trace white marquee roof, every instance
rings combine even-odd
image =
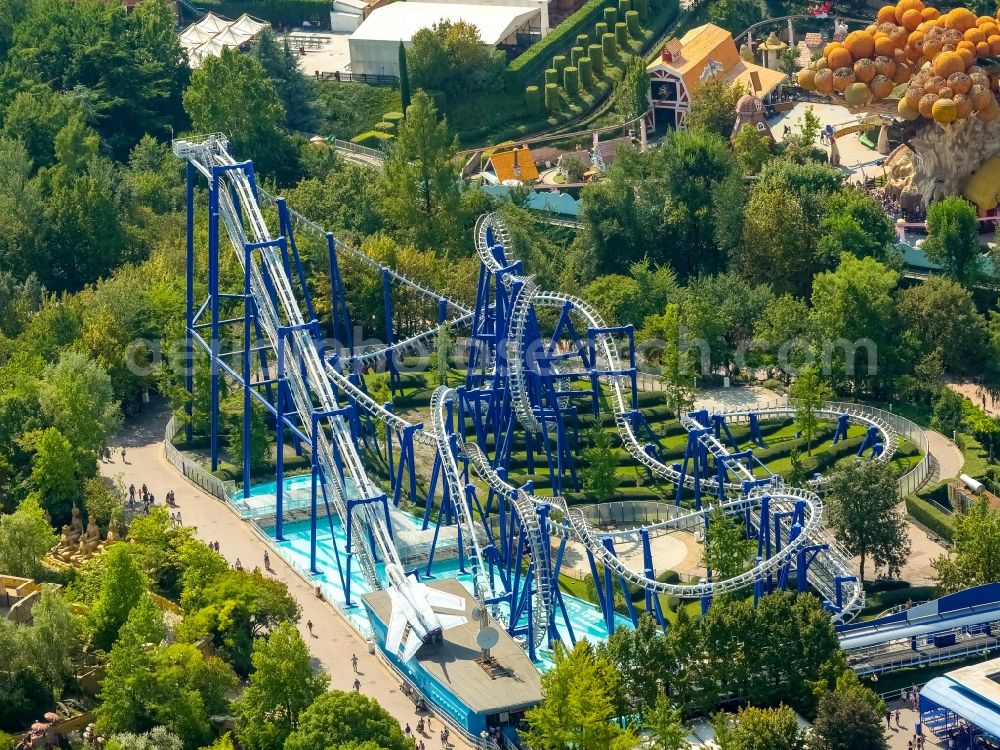
[[[216,15],[210,12],[197,22],[190,25],[178,34],[180,41],[187,53],[191,67],[198,67],[204,58],[210,56],[219,56],[224,48],[237,47],[255,38],[268,24],[253,18],[246,13],[234,21]]]
[[[484,43],[493,46],[509,36],[514,30],[539,13],[537,8],[490,6],[408,1],[393,3],[373,10],[351,36],[351,40],[394,41],[410,41],[416,32],[445,20],[456,22],[461,20],[476,26]]]

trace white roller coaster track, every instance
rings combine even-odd
[[[591,329],[607,329],[598,312],[584,301],[573,296],[556,292],[538,291],[532,279],[522,279],[505,272],[501,280],[510,288],[519,282],[523,285],[515,303],[507,349],[507,363],[515,412],[524,427],[532,431],[537,422],[525,382],[523,355],[525,323],[519,318],[533,305],[561,307],[569,303],[579,312]],[[821,500],[810,491],[793,489],[772,493],[771,508],[781,512],[792,512],[796,500],[815,498],[810,507],[819,507],[819,515],[812,516],[799,540],[799,547],[807,543],[828,545],[827,554],[811,565],[812,583],[830,603],[837,600],[837,578],[854,575],[851,559],[821,526]],[[686,486],[693,486],[694,478],[679,472],[648,454],[635,434],[629,417],[630,405],[626,391],[628,380],[620,374],[605,377],[610,389],[609,399],[619,433],[628,452],[655,474],[676,484],[683,481]],[[591,552],[600,557],[603,563],[634,583],[656,592],[665,593],[664,585],[628,569],[610,554],[598,540],[603,534],[592,531],[583,512],[568,508],[567,515],[573,528]],[[494,213],[480,218],[475,231],[477,248],[482,262],[495,274],[503,270],[487,241],[487,230],[492,228],[495,240],[509,242],[509,235],[500,216]],[[752,471],[730,456],[729,452],[707,429],[698,439],[731,472],[742,479],[754,479]],[[623,372],[614,337],[606,333],[595,336],[599,367],[613,373]],[[855,582],[842,583],[842,608],[835,618],[844,621],[852,619],[864,604],[863,588]],[[890,426],[857,413],[856,419],[879,427],[883,434],[885,450],[878,460],[888,460],[894,447],[894,434]],[[787,547],[782,550],[781,561],[766,560],[743,576],[736,578],[735,589],[752,582],[762,567],[769,572],[780,566],[788,553]],[[718,487],[715,479],[702,479],[702,486],[709,492]],[[726,582],[710,583],[714,592],[732,590]],[[708,427],[687,416],[686,428]],[[742,484],[726,482],[726,490],[742,492]],[[504,256],[509,266],[512,262],[510,247],[504,246]],[[755,510],[752,515],[759,528],[759,514]],[[697,595],[691,587],[684,587],[689,595]],[[774,410],[774,416],[784,415],[785,410]],[[750,496],[762,496],[765,491],[755,491]],[[473,462],[478,472],[484,467]],[[842,412],[829,412],[834,418]]]

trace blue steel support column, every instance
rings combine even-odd
[[[210,414],[210,465],[213,472],[218,469],[219,409],[219,283],[218,257],[219,253],[218,243],[220,171],[213,166],[209,198],[208,280],[211,311],[210,376],[211,399]]]
[[[284,415],[284,392],[283,383],[285,376],[285,329],[280,326],[278,330],[277,375],[278,386],[276,390],[276,434],[277,438],[276,453],[276,506],[275,537],[277,541],[283,541],[283,447]],[[311,460],[316,461],[316,456],[314,452]]]
[[[194,242],[194,191],[197,175],[193,163],[188,161],[186,167],[186,207],[187,215],[186,238],[186,298],[185,361],[185,386],[187,394],[185,405],[186,424],[185,429],[185,440],[189,445],[192,439],[192,405],[193,391],[194,345],[192,333],[194,306],[194,281],[195,265]]]
[[[243,367],[243,498],[247,500],[250,496],[251,470],[251,372],[251,280],[252,245],[247,242],[244,246],[244,260],[245,264],[244,283]],[[279,421],[276,426],[279,432],[283,431],[283,423]],[[279,454],[281,440],[279,440]]]

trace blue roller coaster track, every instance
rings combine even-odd
[[[763,445],[758,422],[793,415],[791,407],[713,414],[698,410],[682,417],[689,436],[683,463],[669,465],[661,459],[656,437],[639,409],[633,327],[609,327],[584,299],[540,288],[516,258],[510,235],[499,215],[489,213],[477,222],[473,239],[481,262],[474,307],[420,284],[333,237],[258,186],[251,161],[235,161],[221,133],[173,142],[174,153],[187,162],[187,353],[203,350],[211,362],[210,456],[213,471],[219,466],[219,391],[227,380],[241,389],[244,402],[244,448],[249,451],[252,402],[266,409],[278,443],[274,534],[281,541],[286,512],[282,447],[287,439],[310,455],[310,571],[317,572],[317,527],[337,517],[347,531],[346,547],[335,556],[348,607],[353,606],[350,571],[357,566],[371,591],[384,587],[377,564],[391,563],[419,573],[438,556],[454,556],[473,581],[474,594],[514,636],[522,637],[532,659],[558,636],[557,617],[572,630],[557,582],[567,543],[574,540],[585,550],[609,633],[615,627],[614,587],[638,586],[645,594],[647,610],[665,625],[659,595],[701,599],[706,608],[714,595],[752,588],[755,597],[791,585],[816,591],[838,623],[852,620],[865,602],[849,556],[823,527],[822,477],[801,488],[789,487],[734,442],[728,424],[748,422],[752,443]],[[650,478],[673,486],[676,500],[657,522],[609,531],[596,528],[586,511],[566,502],[561,493],[579,488],[574,439],[582,414],[600,416],[609,410],[625,448]],[[747,534],[759,543],[754,567],[732,579],[707,576],[689,585],[656,580],[649,537],[675,531],[709,532],[709,511],[717,508],[744,521]],[[465,383],[457,388],[440,387],[432,394],[428,424],[410,422],[370,396],[362,373],[375,366],[387,370],[392,391],[399,389],[402,356],[427,350],[443,326],[464,334],[468,351]],[[385,343],[356,346],[342,264],[368,268],[382,282]],[[860,453],[877,462],[890,460],[897,439],[891,426],[871,414],[830,405],[821,414],[838,424],[836,439],[844,439],[849,422],[866,427]],[[305,237],[327,248],[332,341],[321,328],[297,242]],[[536,495],[531,483],[515,487],[506,474],[515,445],[525,447],[530,468],[550,478],[553,496]],[[399,330],[393,304],[401,292],[427,303],[424,330]],[[208,248],[195,247],[195,189],[202,177],[208,184]],[[222,289],[220,242],[228,237],[243,277],[240,292]],[[615,552],[623,543],[638,543],[643,551],[643,569],[628,567]],[[400,505],[406,498],[426,508],[420,530],[403,521]],[[249,456],[244,455],[243,493],[250,496]],[[378,482],[370,458],[377,453],[384,478]],[[429,475],[417,454],[434,457]],[[194,387],[191,366],[185,379],[189,393]],[[626,595],[630,619],[637,616]]]

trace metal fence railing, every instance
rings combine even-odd
[[[225,502],[229,501],[228,486],[233,483],[227,483],[208,472],[199,464],[175,448],[172,441],[181,426],[175,416],[171,416],[165,430],[163,445],[165,458],[174,466],[190,481],[196,484],[208,493]]]
[[[334,143],[336,148],[349,151],[381,161],[385,158],[385,153],[376,149],[347,141],[339,139],[335,139]]]

